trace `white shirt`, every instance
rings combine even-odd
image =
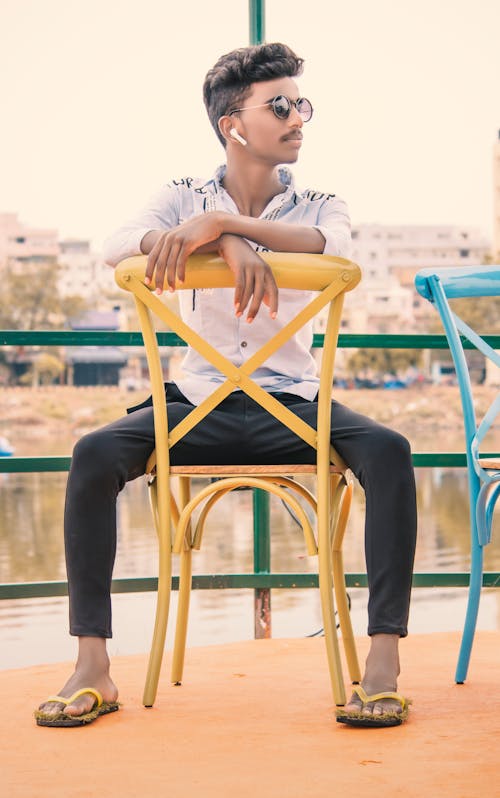
[[[280,289],[277,319],[271,319],[264,305],[249,325],[244,316],[237,318],[234,313],[234,288],[179,292],[182,319],[238,367],[297,314],[310,298],[309,294],[290,289]],[[233,200],[221,184],[225,171],[225,164],[208,181],[187,177],[168,184],[159,191],[138,215],[116,231],[104,244],[104,258],[113,267],[127,257],[141,253],[140,244],[145,235],[152,230],[170,229],[192,217],[214,210],[238,214],[238,210]],[[295,188],[292,175],[286,167],[280,167],[279,176],[286,189],[271,200],[259,218],[314,227],[321,232],[325,240],[324,254],[349,258],[351,238],[347,205],[335,195],[308,190],[300,192]],[[252,378],[268,392],[288,392],[312,401],[316,395],[319,383],[315,361],[311,354],[313,328],[310,322],[252,374]],[[189,347],[183,363],[184,377],[177,381],[178,387],[193,404],[198,405],[227,378]],[[256,251],[267,251],[264,247],[248,241]]]

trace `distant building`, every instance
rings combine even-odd
[[[353,244],[352,259],[361,266],[363,277],[360,285],[346,301],[350,329],[356,323],[356,331],[385,332],[411,331],[418,320],[432,315],[432,310],[427,302],[417,294],[414,288],[414,276],[420,269],[480,265],[490,253],[490,243],[479,230],[467,226],[435,225],[396,225],[362,224],[353,227]]]
[[[0,213],[0,271],[8,266],[14,268],[19,267],[28,262],[43,262],[48,263],[56,261],[59,254],[58,234],[56,229],[41,229],[29,227],[18,220],[17,213]]]
[[[500,130],[499,128],[497,138],[494,144],[493,153],[493,192],[494,214],[493,237],[493,256],[498,264],[500,260]]]
[[[109,304],[106,294],[116,294],[118,290],[115,282],[113,269],[105,264],[101,256],[91,250],[89,240],[71,239],[59,241],[58,230],[29,227],[21,222],[16,213],[0,213],[0,272],[8,266],[15,271],[28,263],[55,263],[59,264],[58,286],[61,297],[76,295],[88,300],[94,300],[95,304]]]
[[[397,277],[402,285],[413,285],[414,277],[417,271],[424,268],[450,266],[473,266],[483,264],[485,258],[490,252],[490,241],[477,229],[466,226],[436,225],[397,225],[363,224],[353,227],[353,260],[363,265],[365,275],[374,277],[380,274],[380,268]]]
[[[342,327],[342,332],[365,332],[387,334],[411,331],[414,326],[413,292],[409,287],[401,286],[396,277],[390,275],[381,280],[370,276],[366,276],[354,291],[346,295],[345,302],[345,322]]]
[[[103,294],[107,292],[116,293],[118,289],[114,279],[113,269],[105,264],[100,255],[91,252],[89,240],[68,239],[59,242],[60,250],[59,262],[60,268],[58,285],[61,296],[77,295],[86,299],[91,299],[97,302],[101,299],[105,302],[106,298]]]

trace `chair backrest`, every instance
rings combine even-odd
[[[467,453],[470,465],[483,479],[488,480],[488,475],[481,466],[479,458],[479,449],[487,433],[491,428],[500,411],[500,393],[497,394],[481,420],[477,422],[470,376],[464,349],[464,341],[467,340],[500,370],[500,354],[492,348],[485,338],[463,321],[450,307],[448,300],[458,298],[500,297],[500,265],[474,267],[446,268],[436,270],[428,269],[420,271],[415,278],[416,289],[422,296],[434,304],[441,318],[450,348],[454,364],[462,402]]]
[[[134,295],[141,325],[151,379],[157,447],[156,454],[158,468],[169,469],[168,450],[185,435],[236,388],[242,390],[291,429],[318,452],[318,458],[322,457],[342,467],[342,461],[330,446],[330,409],[334,362],[344,294],[356,286],[361,276],[359,267],[350,261],[332,256],[279,253],[260,253],[273,271],[278,287],[316,293],[313,299],[240,367],[234,365],[181,319],[174,309],[162,301],[144,281],[147,256],[128,258],[117,266],[115,276],[118,285]],[[250,378],[252,373],[326,306],[330,306],[325,334],[318,400],[318,428],[317,433]],[[167,412],[160,357],[152,314],[159,318],[225,376],[226,380],[215,389],[212,394],[193,410],[173,430],[168,430]],[[190,290],[204,288],[230,288],[235,286],[234,275],[222,259],[214,257],[196,255],[189,258],[184,282],[176,284],[176,290]],[[158,435],[158,430],[164,430],[165,434]]]

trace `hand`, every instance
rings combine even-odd
[[[241,317],[250,301],[247,314],[247,322],[251,323],[257,314],[262,302],[268,306],[272,319],[276,318],[278,307],[278,289],[272,271],[266,262],[255,252],[247,241],[237,235],[223,234],[219,242],[219,253],[233,272],[236,278],[234,301],[236,316]]]
[[[183,283],[185,276],[185,267],[188,257],[202,246],[211,242],[217,241],[223,232],[223,213],[215,211],[194,217],[168,231],[161,232],[149,253],[145,276],[145,284],[150,285],[154,274],[155,280],[156,293],[161,294],[164,288],[165,276],[169,291],[174,292],[176,279]]]

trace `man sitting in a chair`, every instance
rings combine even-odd
[[[282,292],[281,302],[271,270],[257,253],[264,250],[349,256],[350,227],[346,204],[333,194],[297,190],[289,169],[280,165],[296,162],[302,142],[304,124],[312,118],[312,104],[300,95],[294,78],[301,74],[303,62],[283,43],[241,48],[221,57],[205,78],[204,98],[210,120],[225,150],[226,162],[209,181],[186,177],[165,186],[136,218],[117,231],[106,243],[106,260],[113,266],[128,256],[148,254],[147,280],[158,292],[173,291],[176,277],[182,281],[186,260],[191,253],[216,253],[224,259],[236,276],[236,288],[180,292],[181,312],[185,321],[237,366],[275,333],[277,324],[295,316],[302,305],[299,292]],[[42,704],[36,720],[43,725],[81,724],[117,707],[117,688],[111,679],[105,640],[111,636],[110,586],[116,545],[116,497],[126,482],[143,474],[154,445],[153,409],[147,402],[129,415],[84,437],[75,447],[67,490],[65,533],[70,602],[70,633],[79,637],[79,653],[75,671],[59,694]],[[366,493],[366,560],[370,592],[368,610],[371,645],[362,682],[338,718],[344,722],[393,725],[406,717],[406,701],[376,695],[396,691],[399,672],[398,641],[406,635],[416,532],[415,486],[409,444],[402,436],[332,400],[332,443],[361,483]],[[232,463],[246,417],[250,417],[259,463],[310,462],[311,448],[241,391],[234,392],[172,449],[172,463]],[[282,352],[278,351],[252,377],[312,427],[316,421],[318,381],[315,362],[310,353],[310,329],[297,334]],[[174,426],[225,379],[190,349],[184,363],[184,379],[166,387],[170,423]],[[241,459],[255,454],[239,451]]]

